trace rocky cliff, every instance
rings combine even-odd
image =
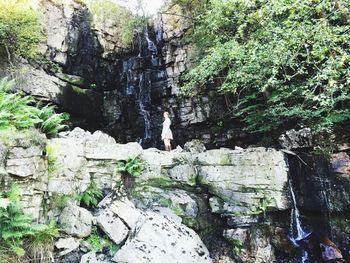
[[[206,96],[199,98],[179,97],[180,78],[184,71],[189,68],[196,55],[194,47],[183,38],[188,26],[178,7],[165,8],[162,12],[145,23],[146,29],[135,32],[134,39],[130,45],[122,42],[123,29],[114,16],[110,16],[96,11],[94,6],[73,0],[63,1],[41,1],[37,8],[43,13],[43,23],[46,37],[46,41],[42,44],[39,58],[29,61],[18,58],[13,63],[15,68],[9,66],[4,58],[0,68],[0,75],[11,75],[19,80],[19,88],[41,100],[53,103],[59,106],[61,110],[71,113],[72,126],[79,126],[93,131],[97,129],[103,130],[121,142],[140,141],[144,147],[161,146],[160,137],[163,110],[171,113],[176,144],[183,145],[188,139],[201,138],[207,146],[216,147],[236,144],[245,145],[251,140],[238,128],[238,124],[231,123],[226,128],[225,115],[227,111],[225,99],[221,97],[210,97]],[[134,16],[130,12],[130,19]]]
[[[24,133],[11,134],[1,133],[1,185],[5,190],[15,183],[23,190],[22,202],[25,208],[37,221],[44,222],[53,219],[59,221],[62,230],[60,239],[56,242],[56,256],[63,262],[86,262],[161,262],[165,259],[172,262],[298,262],[298,249],[294,248],[288,236],[292,221],[290,214],[293,207],[289,177],[295,166],[290,166],[285,152],[264,148],[206,150],[203,145],[195,141],[186,145],[185,150],[179,148],[169,153],[152,148],[144,151],[138,143],[117,144],[113,138],[99,131],[92,134],[76,127],[73,131],[60,133],[57,138],[48,139],[34,130]],[[115,253],[95,252],[85,240],[97,229],[101,236],[106,235],[121,248]],[[333,214],[333,239],[338,241],[346,255],[348,238],[341,236],[348,232],[348,227],[343,224],[347,219]],[[327,199],[340,213],[347,212],[349,192],[345,188],[348,180],[337,183],[343,189]],[[76,196],[87,191],[92,183],[103,192],[96,207],[88,207],[76,200]],[[315,198],[293,182],[302,210],[323,214],[325,210],[316,206],[325,200],[312,201],[314,205],[307,206],[308,198]],[[143,163],[142,173],[137,177],[127,177],[118,167],[118,163],[136,159]],[[303,184],[315,177],[309,173],[310,178],[298,180]],[[331,177],[327,174],[327,180],[336,180]],[[293,180],[299,175],[293,172]],[[342,167],[349,165],[345,160]]]

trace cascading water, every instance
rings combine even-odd
[[[144,147],[154,147],[156,143],[156,136],[154,131],[153,114],[155,110],[152,105],[152,91],[155,86],[162,86],[158,84],[165,80],[166,76],[164,66],[162,62],[161,51],[161,38],[162,32],[154,31],[146,27],[143,32],[138,32],[135,38],[134,47],[137,49],[138,53],[124,61],[123,68],[125,82],[125,95],[134,100],[138,114],[143,122],[143,134],[139,141],[140,144]],[[139,125],[141,121],[137,120],[137,125]]]
[[[291,220],[289,238],[292,242],[294,246],[299,248],[301,253],[301,262],[303,263],[307,263],[309,259],[309,256],[307,251],[301,244],[311,233],[310,231],[306,231],[302,226],[299,209],[298,210],[296,199],[291,180],[289,181],[291,196],[292,196],[293,206],[291,213]]]

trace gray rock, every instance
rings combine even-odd
[[[249,227],[252,225],[257,223],[258,221],[258,217],[251,215],[238,215],[236,216],[229,216],[227,220],[228,225],[234,227]]]
[[[86,158],[91,159],[106,159],[123,160],[127,160],[130,158],[134,158],[142,154],[142,147],[137,143],[128,143],[124,145],[115,143],[115,139],[105,134],[100,131],[96,131],[86,143],[85,154],[86,154]]]
[[[59,220],[62,226],[62,230],[66,233],[73,236],[80,237],[86,237],[90,235],[91,234],[93,217],[91,213],[87,210],[71,203],[69,203],[67,207],[64,208],[60,216]]]
[[[55,247],[60,250],[64,250],[62,251],[60,251],[59,254],[61,256],[65,255],[79,248],[80,243],[79,242],[79,241],[72,237],[67,237],[69,238],[61,238],[55,243]]]
[[[350,156],[345,152],[338,152],[340,153],[335,153],[331,155],[331,160],[332,170],[337,173],[341,175],[342,177],[350,179]]]
[[[192,186],[194,186],[196,184],[197,172],[194,166],[187,164],[182,164],[184,165],[179,165],[175,166],[168,170],[168,177],[177,182],[178,182]]]
[[[21,177],[27,177],[31,176],[31,177],[35,178],[39,177],[39,175],[46,172],[47,168],[47,163],[43,157],[39,156],[35,156],[35,157],[26,158],[14,159],[8,159],[6,163],[6,169],[7,173],[13,175]]]
[[[140,221],[136,224],[136,228],[131,229],[132,233],[127,240],[124,246],[117,252],[113,258],[114,262],[142,263],[183,262],[212,262],[209,256],[209,253],[205,246],[194,231],[162,215],[148,211],[144,215]]]
[[[112,211],[108,210],[104,210],[97,218],[97,222],[98,224],[101,228],[110,238],[112,240],[117,244],[119,244],[125,240],[128,234],[129,229],[126,226],[120,219],[119,217],[115,215]]]
[[[206,151],[206,148],[202,141],[198,140],[193,140],[189,142],[186,142],[184,146],[184,150],[195,154],[198,153],[200,153]]]
[[[99,262],[96,256],[96,253],[94,252],[90,252],[88,253],[83,255],[80,261],[80,263],[100,263],[100,260]]]
[[[309,148],[313,146],[313,138],[312,133],[310,128],[304,128],[297,131],[293,129],[288,131],[284,134],[283,134],[279,137],[279,141],[282,148],[289,149]]]
[[[267,204],[267,208],[273,210],[283,210],[288,208],[289,193],[285,191],[288,180],[288,166],[284,158],[284,153],[273,149],[259,148],[253,148],[240,151],[224,149],[216,150],[210,150],[197,155],[197,161],[200,165],[199,170],[198,180],[200,184],[208,186],[210,192],[220,198],[227,203],[249,209],[253,212],[260,208],[263,202]],[[230,209],[226,212],[233,212]]]

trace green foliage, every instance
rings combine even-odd
[[[20,92],[14,93],[10,93],[15,84],[14,81],[9,81],[5,78],[0,81],[0,129],[16,128],[20,130],[35,127],[39,129],[43,132],[49,135],[54,135],[63,128],[62,122],[68,118],[66,114],[55,114],[53,106],[48,105],[40,108],[38,104],[37,108],[33,106],[35,102],[33,98]]]
[[[211,0],[196,18],[190,38],[197,44],[199,53],[195,67],[184,76],[183,92],[187,95],[199,94],[213,88],[220,94],[226,94],[236,101],[231,108],[233,115],[245,122],[245,129],[251,132],[266,132],[293,127],[297,124],[311,127],[318,133],[329,133],[333,126],[350,119],[350,88],[350,72],[349,68],[350,58],[349,10],[350,2],[344,1],[318,0],[314,1],[266,0],[247,1],[243,0]]]
[[[62,124],[64,121],[68,120],[69,116],[67,113],[63,113],[57,114],[55,112],[55,107],[52,105],[47,104],[46,106],[35,108],[34,109],[35,114],[39,120],[37,124],[36,123],[36,127],[46,134],[51,135],[55,135],[61,130],[67,126]]]
[[[99,236],[96,228],[95,226],[92,230],[91,234],[89,236],[86,240],[90,246],[93,251],[97,252],[101,252],[106,248],[108,247],[110,254],[113,255],[120,249],[120,246],[116,244],[112,241],[106,236]]]
[[[46,147],[46,153],[48,165],[48,172],[50,176],[56,169],[57,167],[57,157],[56,155],[54,146],[51,144],[47,144]]]
[[[25,57],[35,57],[38,51],[38,45],[43,39],[43,33],[40,15],[37,11],[33,10],[30,6],[32,2],[28,0],[2,0],[0,3],[0,49],[6,49],[10,53],[19,55]]]
[[[117,165],[117,169],[121,172],[127,173],[132,176],[135,177],[139,177],[144,169],[144,163],[140,158],[134,157],[136,158],[131,158],[126,161],[127,162],[122,161],[118,162]]]
[[[65,194],[53,193],[51,197],[50,198],[50,207],[53,209],[63,210],[66,206],[68,202],[76,198],[74,195]]]
[[[5,246],[13,253],[18,256],[24,256],[25,252],[23,245],[23,238],[30,236],[34,236],[35,233],[32,227],[32,220],[30,216],[25,215],[19,202],[20,200],[20,192],[19,188],[14,184],[9,192],[1,193],[0,198],[0,242],[1,246]]]
[[[108,26],[108,23],[113,22],[113,26],[117,26],[121,30],[120,34],[120,38],[123,45],[125,47],[129,46],[132,42],[134,35],[134,31],[143,31],[143,30],[147,24],[147,19],[144,17],[133,15],[132,12],[114,2],[110,0],[84,0],[92,13],[95,23],[101,23]]]
[[[58,235],[58,230],[55,223],[51,222],[47,225],[32,224],[32,218],[24,213],[20,202],[21,194],[20,190],[17,185],[12,185],[11,190],[4,192],[0,192],[0,249],[4,254],[0,255],[0,260],[4,258],[10,258],[11,256],[18,257],[23,257],[26,253],[26,249],[29,248],[31,253],[35,253],[39,250],[43,250],[48,244],[53,242],[53,238]]]
[[[91,181],[90,185],[88,187],[85,191],[81,193],[77,196],[77,200],[81,203],[83,203],[88,207],[97,205],[98,199],[102,197],[102,191],[99,189],[94,181]]]
[[[54,240],[59,234],[59,230],[56,222],[52,220],[46,225],[39,225],[35,226],[35,235],[29,239],[28,243],[28,247],[31,253],[34,258],[44,258],[51,254],[52,257],[52,252],[54,245]]]
[[[98,236],[96,228],[94,227],[92,230],[91,234],[89,236],[86,241],[87,241],[93,250],[97,252],[102,252],[102,251],[105,246],[105,245],[102,238],[99,236]]]

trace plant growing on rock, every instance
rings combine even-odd
[[[108,248],[109,251],[111,255],[113,255],[121,248],[117,245],[111,240],[106,236],[101,236],[99,235],[96,227],[93,227],[92,231],[88,238],[87,237],[86,241],[89,245],[93,251],[97,252],[101,252],[105,249]]]
[[[32,218],[24,213],[21,203],[20,204],[21,192],[17,185],[12,185],[11,190],[4,192],[0,192],[0,251],[4,253],[0,253],[0,262],[10,262],[8,258],[19,258],[27,255],[29,258],[31,255],[45,254],[53,245],[53,238],[58,235],[58,230],[55,223],[52,222],[47,225],[33,223]]]
[[[132,158],[128,159],[125,163],[124,161],[120,161],[117,163],[117,167],[118,171],[129,174],[130,176],[135,177],[139,177],[144,169],[144,163],[140,158],[136,157],[134,158]]]
[[[54,107],[49,105],[42,107],[38,105],[34,108],[35,101],[32,97],[20,92],[12,93],[11,91],[15,84],[14,80],[10,81],[5,78],[0,80],[0,129],[4,129],[13,128],[21,130],[21,129],[36,128],[49,135],[55,135],[57,132],[65,127],[62,123],[68,118],[68,114],[55,114]]]
[[[97,187],[96,183],[92,180],[90,184],[86,190],[78,195],[77,198],[77,200],[81,203],[82,203],[88,207],[95,206],[97,205],[98,201],[103,195],[102,196],[102,191]]]

